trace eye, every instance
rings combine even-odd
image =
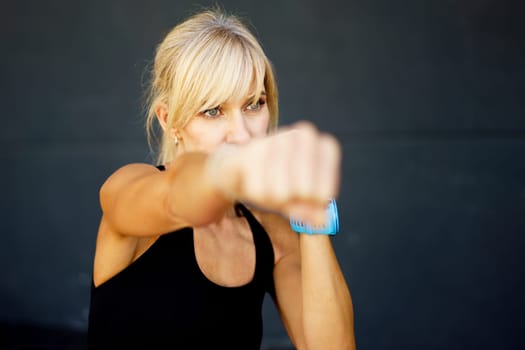
[[[208,118],[215,118],[219,116],[220,114],[220,109],[219,107],[215,107],[215,108],[208,109],[201,112],[202,115]]]
[[[251,104],[250,104],[245,108],[250,111],[255,111],[260,110],[262,106],[266,103],[265,99],[261,98],[255,103]]]

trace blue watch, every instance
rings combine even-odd
[[[327,219],[325,225],[317,226],[313,226],[292,217],[290,219],[290,224],[292,229],[296,232],[310,235],[315,234],[334,235],[339,232],[339,220],[337,206],[335,199],[331,199],[327,207],[326,211],[327,215]]]

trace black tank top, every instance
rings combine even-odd
[[[199,268],[194,252],[193,228],[185,228],[162,236],[142,255],[125,269],[98,287],[92,286],[88,330],[89,349],[260,349],[262,337],[262,307],[265,293],[274,294],[273,274],[274,254],[271,242],[265,230],[246,207],[238,203],[235,210],[246,218],[252,231],[256,255],[255,272],[252,280],[246,284],[238,287],[222,287],[208,280]]]

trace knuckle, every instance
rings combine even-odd
[[[338,161],[341,159],[342,155],[342,151],[340,143],[337,138],[332,135],[328,135],[326,134],[322,136],[321,141],[321,145],[323,148],[324,152],[325,152],[332,157],[330,158],[336,160],[334,161]]]
[[[295,126],[296,129],[307,130],[315,131],[316,130],[316,126],[311,122],[306,120],[303,120],[296,123]]]
[[[314,124],[310,122],[304,121],[300,121],[302,122],[297,123],[294,128],[293,131],[294,131],[294,135],[298,137],[302,140],[306,140],[313,139],[317,137],[318,132]]]

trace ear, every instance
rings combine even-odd
[[[164,131],[165,133],[167,128],[168,122],[168,108],[166,104],[164,103],[160,103],[156,106],[155,111],[155,113],[159,122],[159,123]]]
[[[172,137],[176,137],[176,132],[174,128],[170,130],[168,130],[168,115],[169,117],[168,107],[166,103],[159,103],[154,110],[160,125],[165,133],[169,133]]]

